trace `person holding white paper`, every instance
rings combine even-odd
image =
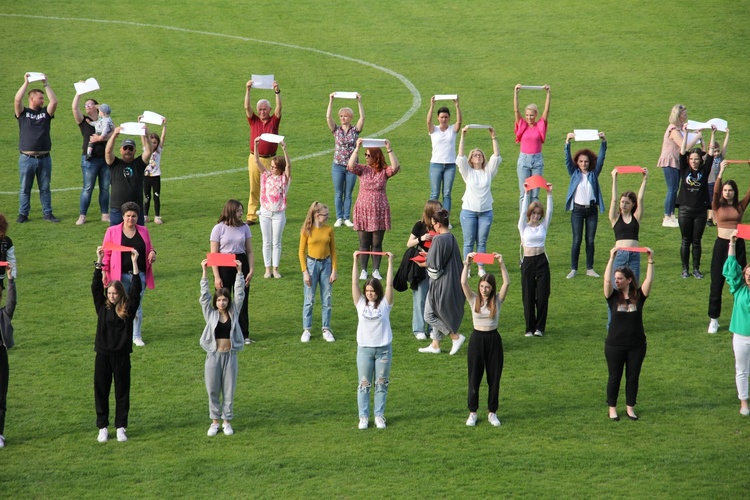
[[[332,169],[332,176],[334,188],[334,205],[336,212],[336,220],[333,227],[340,227],[345,224],[348,228],[354,226],[349,217],[352,203],[352,195],[357,176],[347,170],[348,161],[356,146],[356,142],[364,126],[365,116],[360,93],[355,93],[359,112],[359,117],[356,126],[352,126],[353,110],[348,107],[341,108],[338,113],[341,125],[336,125],[332,118],[332,111],[333,101],[336,96],[336,92],[330,94],[326,117],[328,126],[335,138],[335,145]]]
[[[536,104],[527,105],[522,116],[519,110],[518,95],[523,85],[517,84],[514,90],[514,106],[516,143],[520,143],[520,152],[517,164],[517,171],[520,195],[519,204],[519,210],[523,213],[523,202],[527,195],[524,185],[526,179],[534,175],[543,175],[544,167],[542,152],[542,146],[546,139],[551,96],[549,84],[542,86],[546,92],[546,98],[544,110],[539,120],[539,110]],[[530,191],[530,202],[538,201],[539,188]]]
[[[432,143],[432,154],[430,162],[430,199],[439,200],[441,192],[443,197],[442,205],[446,210],[451,211],[452,198],[451,194],[456,172],[456,135],[461,130],[462,118],[458,96],[453,100],[456,112],[456,120],[454,124],[450,125],[450,110],[446,107],[440,107],[437,112],[438,126],[433,126],[433,113],[436,96],[432,96],[426,120],[428,133]]]
[[[260,205],[260,171],[255,161],[254,147],[256,138],[265,133],[278,134],[282,114],[281,92],[277,82],[273,81],[273,89],[275,93],[275,110],[271,114],[271,103],[265,99],[258,100],[256,107],[257,115],[252,109],[250,97],[250,92],[253,85],[253,80],[249,80],[246,84],[246,90],[244,102],[244,106],[250,129],[250,154],[248,163],[250,192],[246,215],[248,224],[252,225],[257,223],[258,217],[257,212]],[[259,158],[266,168],[270,168],[271,158],[276,155],[278,144],[262,141],[259,144]]]
[[[113,132],[115,127],[110,115],[112,111],[110,106],[107,104],[102,104],[98,106],[98,114],[97,118],[93,124],[96,134],[103,137],[108,137]],[[86,153],[87,158],[91,158],[93,151],[93,145],[89,144]]]
[[[144,212],[144,221],[148,222],[149,218],[148,215],[153,191],[154,211],[155,215],[154,220],[155,224],[162,224],[162,220],[160,214],[160,207],[161,195],[160,188],[161,168],[160,164],[166,135],[166,118],[162,118],[162,126],[161,137],[155,133],[148,133],[148,139],[152,147],[152,154],[148,164],[144,172],[144,195],[145,199]]]
[[[360,177],[360,188],[354,208],[354,229],[358,232],[359,240],[359,250],[363,252],[382,252],[382,245],[385,231],[391,229],[391,213],[386,191],[386,184],[389,179],[400,171],[399,163],[389,141],[385,142],[391,165],[387,165],[382,150],[378,148],[367,148],[365,155],[366,164],[358,164],[358,155],[363,139],[359,138],[348,162],[348,171]],[[360,259],[362,270],[360,277],[361,281],[367,279],[367,266],[370,254],[361,254]],[[381,255],[373,255],[373,269],[372,276],[378,279],[382,279],[379,269]]]
[[[80,94],[75,94],[72,103],[72,112],[83,138],[81,162],[83,181],[79,204],[79,217],[75,225],[85,224],[94,188],[98,179],[99,189],[98,203],[99,202],[102,222],[109,222],[110,180],[110,171],[105,160],[105,152],[106,144],[113,130],[104,136],[97,134],[94,126],[91,122],[96,120],[98,116],[98,102],[94,99],[87,99],[84,105],[85,115],[79,110]],[[90,148],[92,153],[87,154]]]
[[[58,102],[55,94],[44,75],[42,81],[49,103],[44,107],[44,92],[39,89],[32,89],[28,94],[28,107],[24,107],[22,102],[30,81],[28,72],[14,99],[14,112],[19,125],[19,158],[18,162],[20,176],[19,209],[18,223],[23,223],[29,220],[31,188],[36,177],[45,221],[56,223],[60,221],[52,213],[50,184],[52,164],[50,153],[52,143],[50,134],[51,124]]]
[[[566,136],[565,151],[566,166],[570,179],[569,187],[566,199],[566,210],[571,211],[572,244],[571,249],[571,270],[567,276],[569,280],[577,274],[581,244],[583,239],[584,221],[586,233],[586,275],[597,278],[601,276],[593,269],[594,262],[595,240],[599,212],[604,212],[603,198],[598,179],[604,163],[607,146],[606,138],[603,132],[598,133],[601,143],[598,156],[589,149],[580,149],[571,158],[570,141],[575,138],[575,134],[571,132]]]
[[[485,253],[488,236],[493,219],[493,199],[491,191],[491,183],[498,171],[499,166],[502,161],[495,131],[491,126],[489,132],[492,141],[493,153],[488,162],[483,151],[477,148],[471,150],[468,159],[464,153],[464,139],[469,127],[462,128],[456,163],[460,173],[466,185],[460,216],[461,226],[463,233],[463,259],[476,248],[476,252]],[[483,277],[485,273],[483,265],[479,265],[479,276]]]
[[[135,155],[136,146],[134,140],[129,138],[122,141],[120,149],[121,158],[116,157],[113,152],[115,142],[121,131],[120,127],[117,127],[108,141],[105,150],[105,160],[110,170],[111,182],[110,213],[110,226],[119,225],[123,220],[123,215],[120,207],[126,202],[131,201],[137,204],[139,208],[138,217],[138,225],[144,225],[143,208],[143,181],[145,168],[150,159],[152,153],[151,144],[147,137],[148,129],[145,129],[146,135],[140,136],[144,152],[139,156]]]

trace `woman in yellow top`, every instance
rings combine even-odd
[[[304,288],[303,325],[302,342],[309,342],[311,337],[310,330],[312,326],[312,312],[316,290],[319,284],[322,307],[322,336],[328,342],[335,341],[330,329],[332,284],[337,278],[337,263],[333,228],[327,224],[329,210],[327,206],[316,201],[310,207],[300,232],[299,258],[303,274]]]

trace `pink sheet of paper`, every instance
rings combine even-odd
[[[123,252],[131,252],[133,249],[133,247],[124,246],[122,245],[116,244],[112,242],[105,242],[103,246],[104,251],[105,250]]]
[[[747,240],[750,240],[750,225],[746,224],[738,224],[737,227],[737,237],[740,238]]]
[[[538,188],[542,188],[546,190],[549,190],[546,179],[540,175],[534,175],[527,178],[524,183],[525,190],[527,191]]]
[[[617,249],[620,249],[618,250],[626,251],[642,253],[646,253],[647,249],[644,247],[622,247]]]
[[[378,255],[383,256],[387,254],[385,252],[367,251],[361,251],[358,253],[363,254],[374,255]]]
[[[426,262],[426,257],[420,255],[409,259],[412,261],[417,262]]]
[[[642,174],[643,172],[643,167],[637,166],[619,166],[615,167],[615,169],[618,173],[619,174],[638,173]]]
[[[8,262],[6,261],[0,261],[0,267],[4,267],[8,265]]]
[[[491,264],[494,262],[495,258],[493,254],[483,253],[478,253],[473,257],[473,262],[477,263],[478,264]]]
[[[236,267],[236,258],[234,254],[208,253],[206,257],[208,261],[206,266],[229,267]]]

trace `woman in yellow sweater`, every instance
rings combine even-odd
[[[322,307],[322,336],[329,343],[335,341],[330,328],[332,284],[337,278],[337,266],[335,245],[333,229],[327,223],[329,215],[329,210],[327,206],[316,201],[310,207],[300,232],[299,258],[303,274],[304,288],[303,323],[303,332],[300,340],[305,343],[310,341],[311,335],[310,330],[312,326],[312,312],[316,290],[319,284]]]

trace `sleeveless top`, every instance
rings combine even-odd
[[[620,215],[613,227],[615,238],[615,240],[639,240],[639,221],[633,216],[629,224],[625,223],[621,215]]]

